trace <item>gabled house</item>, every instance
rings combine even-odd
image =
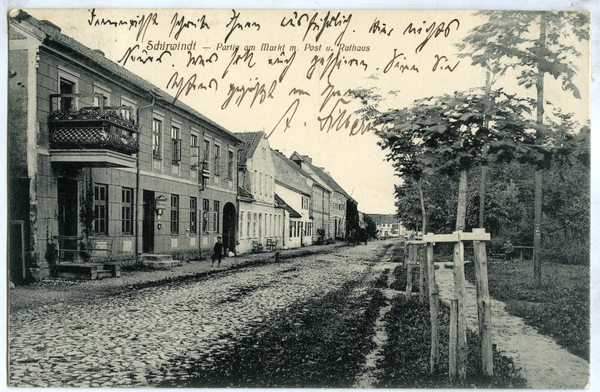
[[[332,234],[330,230],[330,210],[331,206],[330,201],[333,190],[317,175],[313,169],[311,158],[305,155],[301,155],[295,152],[288,158],[301,168],[304,173],[313,180],[311,194],[311,214],[313,217],[314,228],[313,235],[313,240],[316,241],[319,235],[319,231],[322,230],[324,238],[330,238]]]
[[[324,168],[320,167],[314,166],[310,157],[294,152],[290,158],[293,161],[311,176],[320,187],[329,193],[323,192],[322,213],[319,211],[315,216],[315,222],[318,222],[320,217],[321,224],[316,223],[319,227],[326,229],[326,237],[343,239],[346,237],[347,223],[347,204],[351,197],[331,176]],[[314,191],[320,199],[321,190],[318,186]],[[319,208],[317,200],[317,208]]]
[[[285,225],[290,230],[285,231],[285,238],[284,245],[289,248],[311,245],[313,242],[313,217],[311,214],[311,202],[313,181],[308,174],[303,172],[299,166],[287,158],[276,149],[272,153],[276,174],[275,179],[276,195],[288,207],[286,216]]]
[[[234,134],[244,142],[239,146],[238,169],[238,199],[239,223],[237,253],[246,253],[259,246],[263,249],[274,249],[283,247],[284,209],[282,205],[278,205],[275,194],[275,169],[270,146],[264,132],[245,132]]]
[[[58,26],[46,21],[38,20],[20,9],[9,14],[8,91],[9,255],[11,280],[16,283],[49,275],[59,264],[89,265],[98,260],[116,263],[139,259],[144,254],[167,254],[182,261],[209,254],[218,236],[235,239],[237,192],[237,146],[241,141],[234,134],[137,75],[106,58],[102,52],[85,46],[64,34]]]

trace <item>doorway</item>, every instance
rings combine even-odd
[[[223,211],[223,243],[225,250],[225,254],[228,254],[229,250],[235,253],[236,237],[236,211],[235,206],[229,202],[225,204]]]
[[[64,178],[58,178],[57,184],[58,192],[58,232],[59,236],[77,237],[78,227],[78,185],[76,180]],[[78,249],[77,239],[69,240],[60,240],[60,248],[65,249]],[[77,255],[73,252],[62,252],[65,260],[74,260]]]
[[[155,216],[156,203],[155,200],[155,192],[153,191],[143,190],[143,216],[142,239],[142,253],[154,253],[154,238]]]

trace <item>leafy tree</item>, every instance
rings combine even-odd
[[[518,83],[528,88],[535,86],[537,94],[536,100],[538,143],[542,144],[545,137],[543,124],[544,114],[544,75],[548,74],[561,81],[563,89],[572,93],[575,98],[580,98],[579,89],[573,84],[573,77],[578,69],[572,60],[581,55],[575,46],[569,43],[568,37],[574,36],[579,40],[589,40],[589,14],[584,12],[526,12],[482,11],[475,14],[489,17],[487,22],[474,28],[459,47],[463,52],[463,56],[471,57],[473,65],[481,65],[492,71],[503,73],[510,67],[521,71],[517,79]],[[542,170],[547,163],[547,155],[538,153],[531,156],[538,169],[535,174],[534,255],[534,283],[541,286],[541,261],[540,256],[542,209]],[[530,32],[536,28],[540,31],[538,37]]]
[[[364,219],[366,226],[366,232],[367,238],[376,238],[378,233],[376,222],[370,216],[366,215],[365,215]]]
[[[465,229],[466,212],[467,170],[489,160],[494,160],[505,154],[505,149],[516,149],[520,144],[529,142],[530,136],[526,131],[531,127],[531,123],[524,119],[523,114],[529,111],[527,102],[506,94],[500,90],[484,93],[480,88],[471,91],[417,100],[412,107],[383,113],[378,118],[380,122],[390,123],[395,126],[388,132],[378,132],[382,139],[379,144],[384,149],[390,149],[386,159],[392,161],[398,175],[406,179],[412,179],[419,183],[423,177],[438,173],[452,176],[459,174],[459,188],[455,229]],[[482,154],[484,145],[495,142],[493,151],[486,155]],[[487,110],[487,101],[493,101],[493,110]],[[483,126],[484,117],[487,117],[487,127]]]

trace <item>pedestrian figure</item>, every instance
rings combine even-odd
[[[220,266],[221,261],[222,257],[223,246],[221,237],[217,237],[217,243],[215,243],[214,248],[214,252],[212,256],[212,262],[211,266],[215,266],[214,265],[215,260],[218,260],[218,265],[216,266]]]
[[[509,238],[504,245],[505,255],[505,260],[508,261],[512,259],[512,255],[514,250],[514,248]]]

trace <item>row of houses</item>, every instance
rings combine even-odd
[[[15,282],[48,275],[58,247],[60,256],[76,263],[89,254],[81,251],[86,245],[96,253],[110,254],[112,260],[131,260],[146,254],[170,254],[181,260],[206,257],[220,236],[228,252],[244,253],[257,248],[285,248],[309,245],[322,238],[343,238],[352,225],[358,226],[357,204],[323,168],[314,166],[310,157],[294,152],[289,158],[270,147],[262,132],[231,132],[143,79],[106,58],[101,51],[91,49],[62,33],[59,27],[47,21],[39,20],[22,11],[11,13],[9,20],[8,139],[9,207],[9,247],[11,280]]]

